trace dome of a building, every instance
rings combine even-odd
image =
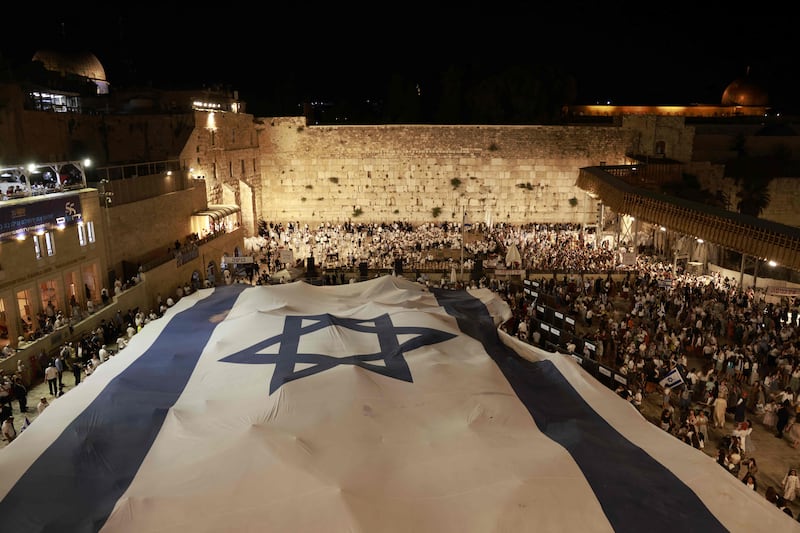
[[[47,70],[61,73],[63,75],[68,74],[72,74],[88,78],[96,82],[107,82],[105,72],[102,65],[95,55],[89,52],[69,52],[50,50],[40,50],[34,56],[32,61],[40,61]]]
[[[746,76],[735,80],[728,85],[723,93],[721,104],[725,106],[769,106],[769,99],[767,91],[760,85],[748,76]]]

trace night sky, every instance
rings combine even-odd
[[[400,115],[388,102],[410,91],[422,96],[419,120],[442,121],[506,119],[525,123],[528,114],[504,115],[503,107],[520,106],[518,100],[536,93],[538,102],[576,103],[659,104],[718,103],[727,84],[748,72],[767,89],[773,106],[789,108],[797,98],[800,69],[791,15],[773,12],[767,5],[753,6],[757,13],[743,13],[731,3],[697,6],[673,4],[570,2],[538,7],[537,2],[479,1],[446,4],[413,0],[393,3],[337,4],[298,3],[269,12],[270,3],[182,7],[165,5],[133,8],[108,7],[90,16],[74,12],[40,11],[23,6],[25,24],[5,24],[0,54],[11,65],[29,62],[36,50],[55,47],[91,50],[104,66],[111,86],[151,85],[157,88],[222,86],[237,90],[255,115],[301,114],[303,101],[326,101],[355,108],[379,104]],[[486,105],[488,93],[505,95],[494,103]],[[483,108],[482,116],[469,115],[467,108]]]

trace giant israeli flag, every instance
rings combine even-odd
[[[509,307],[491,291],[434,291],[398,277],[388,276],[357,284],[317,287],[298,282],[266,288],[239,284],[200,291],[179,301],[164,318],[148,324],[125,349],[40,415],[26,431],[0,452],[0,530],[12,532],[307,532],[424,533],[668,531],[788,531],[797,524],[706,456],[644,420],[632,406],[583,371],[571,357],[536,350],[497,330],[509,316]]]

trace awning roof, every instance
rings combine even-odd
[[[212,218],[216,221],[218,221],[229,215],[233,214],[240,211],[240,207],[236,205],[208,205],[207,209],[197,212],[192,216],[208,216]]]

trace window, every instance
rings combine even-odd
[[[655,145],[655,153],[658,155],[665,155],[666,151],[666,142],[662,140],[661,141],[657,141]]]
[[[96,241],[96,237],[95,232],[93,221],[88,221],[87,224],[88,236],[88,240],[90,243],[94,243]]]
[[[78,231],[79,242],[80,246],[85,246],[87,243],[86,230],[83,223],[78,223],[77,227]]]
[[[32,241],[33,241],[36,259],[41,259],[42,257],[42,253],[40,239],[40,235],[33,235]]]
[[[55,245],[54,234],[51,232],[45,232],[44,236],[45,236],[46,251],[48,256],[53,256],[55,253]]]

